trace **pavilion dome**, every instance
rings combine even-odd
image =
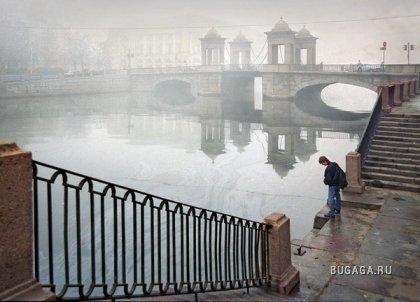
[[[306,29],[305,24],[303,27],[296,35],[297,38],[304,38],[313,37],[313,34],[312,36],[308,29]]]
[[[204,37],[204,39],[222,39],[221,35],[218,33],[214,27],[212,27]]]
[[[275,25],[272,31],[274,32],[278,32],[291,31],[291,30],[288,24],[284,21],[282,17],[280,19]]]
[[[243,32],[239,32],[239,34],[234,38],[232,42],[237,43],[247,43],[251,42],[241,33]]]

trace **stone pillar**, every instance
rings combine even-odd
[[[307,63],[308,65],[312,65],[316,64],[316,49],[314,48],[309,48],[307,51]]]
[[[349,152],[346,156],[346,177],[348,184],[348,186],[343,190],[346,192],[362,193],[364,191],[365,187],[361,180],[361,155],[357,152]]]
[[[409,101],[409,92],[408,94],[409,88],[409,83],[408,81],[404,81],[403,84],[403,96],[402,100],[405,101]]]
[[[382,111],[387,113],[391,112],[391,107],[389,103],[389,86],[386,84],[384,84],[379,87],[380,88],[382,89],[381,101],[382,99]]]
[[[201,65],[207,65],[206,54],[206,49],[202,48],[201,51]]]
[[[271,282],[271,286],[280,293],[285,295],[289,294],[294,287],[299,284],[299,271],[292,265],[291,260],[290,222],[290,220],[284,214],[278,213],[273,213],[264,218],[264,223],[269,225],[269,254]]]
[[[295,52],[295,60],[296,64],[302,64],[301,51],[300,49],[296,49]]]
[[[284,64],[294,64],[293,59],[293,45],[291,44],[286,44],[285,47],[285,53]]]
[[[273,45],[269,42],[268,41],[267,52],[267,63],[270,64],[274,64],[273,61]]]
[[[416,80],[411,80],[409,86],[409,96],[410,98],[414,98],[416,95],[415,86],[416,88]]]
[[[401,88],[401,84],[397,82],[395,82],[393,83],[394,87],[394,105],[397,106],[401,106],[402,102],[400,97],[401,91],[400,86]]]
[[[32,160],[31,153],[19,149],[15,143],[3,141],[0,141],[0,227],[1,231],[0,244],[0,300],[34,301],[55,300],[55,295],[42,289],[41,285],[33,278],[33,238],[32,189]]]

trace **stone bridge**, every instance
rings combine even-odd
[[[264,97],[273,98],[286,98],[293,97],[302,89],[311,86],[327,85],[337,83],[349,84],[370,89],[376,91],[379,86],[400,83],[404,85],[416,85],[413,81],[418,81],[418,66],[407,72],[392,72],[391,68],[377,66],[370,71],[357,72],[352,69],[350,65],[319,65],[248,65],[240,67],[228,65],[214,65],[187,67],[140,69],[131,70],[130,79],[131,91],[153,92],[157,96],[172,93],[178,89],[180,93],[184,93],[193,97],[200,95],[223,95],[226,87],[230,87],[234,84],[241,83],[238,91],[245,89],[253,89],[254,79],[258,77],[262,78],[262,89]]]

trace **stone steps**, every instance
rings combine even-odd
[[[410,120],[404,119],[403,121],[387,120],[382,120],[379,124],[380,126],[389,127],[394,127],[392,128],[399,127],[418,128],[420,128],[420,121],[414,120]]]
[[[386,150],[392,147],[382,146],[377,146],[374,148],[370,149],[368,157],[370,156],[381,157],[392,158],[407,159],[411,159],[416,160],[420,159],[420,153],[408,152],[399,152]]]
[[[364,181],[365,185],[380,188],[387,188],[391,189],[408,191],[415,192],[420,192],[420,185],[403,183],[391,181],[381,180],[364,179]]]
[[[420,148],[414,147],[398,147],[394,146],[376,145],[372,145],[370,150],[379,151],[379,152],[384,151],[390,152],[393,154],[404,154],[407,156],[416,155],[420,154]]]
[[[420,133],[414,132],[399,131],[395,131],[387,129],[383,129],[379,128],[377,129],[376,130],[375,137],[384,137],[385,139],[389,139],[394,138],[398,140],[399,139],[417,139],[418,142],[420,139]],[[420,127],[419,130],[420,132]]]
[[[382,116],[371,143],[370,149],[364,162],[362,167],[361,176],[367,186],[380,187],[410,191],[416,192],[420,192],[420,115],[404,114],[387,114]]]
[[[418,142],[417,141],[407,140],[402,141],[400,140],[396,141],[391,138],[379,139],[375,137],[376,138],[372,140],[372,145],[383,145],[387,146],[406,147],[411,147],[420,148],[420,138]]]
[[[367,180],[371,179],[374,180],[382,180],[396,182],[407,184],[415,184],[420,185],[420,177],[412,177],[393,174],[385,173],[388,172],[389,171],[384,170],[380,171],[384,173],[366,172],[362,172],[362,177]]]
[[[390,154],[392,153],[383,154],[379,152],[379,153],[375,154],[371,153],[368,155],[366,159],[371,161],[386,162],[400,163],[403,164],[420,165],[420,156],[416,159],[414,159],[410,157],[402,157],[398,155],[400,154]]]
[[[419,119],[420,121],[420,114],[396,113],[387,113],[389,114],[385,114],[381,119],[381,120],[392,119]]]
[[[420,171],[420,166],[416,165],[399,163],[391,162],[383,162],[368,160],[366,160],[365,163],[366,166],[377,166],[391,168],[403,170],[407,170]]]

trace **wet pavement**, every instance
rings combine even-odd
[[[303,257],[312,258],[312,262],[318,262],[318,266],[326,266],[331,270],[326,273],[325,279],[330,276],[323,289],[311,293],[305,300],[332,301],[391,301],[395,300],[414,301],[419,301],[420,293],[420,194],[388,190],[369,189],[366,193],[356,197],[368,196],[366,203],[370,204],[370,199],[383,199],[383,205],[380,210],[343,206],[341,218],[329,221],[324,226],[317,234],[313,234],[301,242],[294,242],[303,246],[311,246],[306,254],[298,259],[295,255],[293,259],[295,265],[301,272],[301,287],[306,283],[311,286],[310,279],[304,276],[319,275],[315,271],[314,267],[307,264],[310,260]],[[346,195],[346,200],[351,199],[351,195]]]

